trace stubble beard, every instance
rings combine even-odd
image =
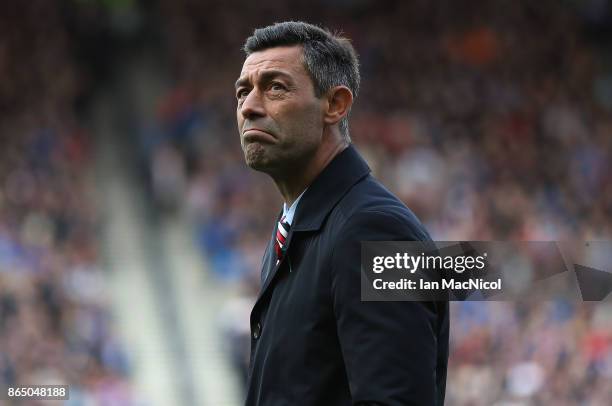
[[[282,152],[275,150],[280,145],[266,145],[255,142],[247,144],[243,149],[246,163],[251,169],[265,173],[275,178],[285,176],[289,173],[293,173],[301,170],[303,166],[307,164],[317,151],[317,145],[302,145],[298,148],[291,151],[284,151]]]
[[[265,146],[256,142],[247,144],[243,149],[246,163],[251,169],[263,172],[267,172],[266,169],[269,165],[268,159],[266,159],[266,155]]]

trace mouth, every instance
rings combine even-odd
[[[273,143],[277,140],[273,135],[265,131],[258,129],[249,129],[243,132],[243,140],[250,143],[253,142],[269,143]]]

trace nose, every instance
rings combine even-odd
[[[242,116],[246,119],[252,120],[258,118],[262,117],[266,115],[264,105],[263,105],[260,93],[257,89],[252,89],[248,94],[240,107],[240,112]]]

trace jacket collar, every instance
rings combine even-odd
[[[293,236],[296,232],[313,231],[320,229],[328,214],[338,202],[348,191],[351,187],[370,172],[370,168],[353,146],[351,144],[334,158],[307,189],[299,203],[285,244],[290,247]],[[262,287],[253,311],[258,307],[259,300],[268,291],[283,260],[279,263],[274,263],[274,232],[269,243],[262,270]]]
[[[328,164],[306,191],[298,205],[291,227],[291,232],[308,231],[315,231],[320,228],[328,214],[338,202],[354,184],[370,172],[369,166],[353,146],[349,145]]]

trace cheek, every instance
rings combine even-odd
[[[300,106],[293,106],[278,112],[277,117],[283,117],[282,123],[288,131],[289,129],[292,134],[308,135],[316,135],[312,132],[317,132],[322,126],[322,116],[318,105],[302,105]]]
[[[322,134],[323,126],[322,115],[318,105],[309,105],[304,108],[301,112],[299,121],[302,130],[306,136],[314,141],[319,140]]]
[[[239,111],[237,111],[237,133],[239,137],[242,147],[244,148],[244,143],[242,135],[242,129],[244,121]]]
[[[242,113],[241,115],[240,110],[241,109],[237,108],[236,115],[236,119],[238,130],[240,131],[241,128],[244,121],[243,118]]]

